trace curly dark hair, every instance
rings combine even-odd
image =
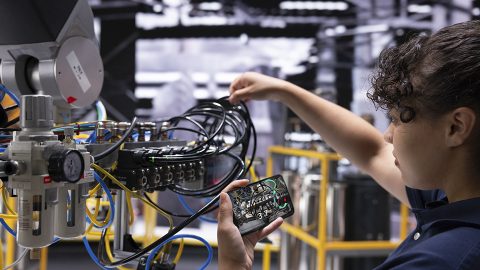
[[[400,46],[386,49],[380,55],[376,71],[372,77],[372,89],[367,93],[367,97],[373,101],[376,106],[386,110],[397,109],[400,114],[400,120],[405,123],[411,121],[419,114],[426,116],[435,117],[461,106],[467,106],[480,113],[480,21],[475,20],[446,27],[429,37],[423,34],[416,36]]]

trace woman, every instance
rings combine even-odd
[[[280,101],[291,109],[326,140],[328,144],[362,170],[370,175],[383,187],[399,200],[410,206],[417,219],[417,227],[378,269],[480,269],[480,165],[480,115],[480,21],[470,21],[446,27],[431,36],[419,35],[401,46],[384,50],[379,57],[378,68],[372,78],[372,89],[367,95],[377,106],[386,110],[392,121],[383,135],[365,121],[348,111],[288,82],[255,73],[245,73],[232,83],[230,89],[232,103],[252,99],[266,99]],[[226,244],[240,239],[239,234],[233,233],[233,225],[225,210],[230,206],[229,198],[222,196],[220,220],[218,233],[220,269],[232,262],[231,257],[222,258],[233,249]],[[239,256],[240,252],[234,258],[241,269],[250,269],[253,256]],[[254,237],[241,246],[250,253],[258,238]],[[277,220],[268,230],[258,235],[263,236],[282,222]]]

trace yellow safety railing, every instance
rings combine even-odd
[[[15,256],[16,238],[9,234],[6,234],[6,243],[7,249],[6,247],[5,261],[5,265],[9,265],[13,263],[15,260]],[[15,198],[13,197],[9,197],[7,203],[9,204],[10,208],[15,209]],[[7,224],[12,228],[16,228],[16,221],[14,220],[9,219],[5,221],[7,222]]]
[[[329,251],[352,250],[394,250],[401,242],[381,241],[331,241],[327,240],[327,194],[329,179],[330,161],[338,161],[341,157],[335,153],[326,153],[300,149],[277,146],[271,146],[268,151],[269,153],[267,161],[266,170],[267,176],[273,176],[273,155],[304,157],[320,160],[320,172],[322,176],[319,194],[319,206],[320,212],[318,216],[318,237],[313,236],[299,226],[295,226],[285,221],[281,228],[282,230],[306,243],[317,250],[317,263],[318,269],[325,269],[327,254]],[[400,212],[401,216],[400,229],[400,239],[404,239],[407,235],[408,219],[408,208],[402,204]],[[270,269],[269,266],[266,268],[264,260],[264,269]]]

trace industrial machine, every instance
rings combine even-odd
[[[4,171],[8,178],[7,184],[12,193],[18,196],[18,215],[17,238],[19,245],[30,248],[46,246],[52,243],[54,236],[65,238],[80,236],[85,232],[85,202],[90,183],[94,181],[93,171],[90,167],[90,154],[84,146],[73,143],[73,134],[67,131],[62,142],[52,130],[55,121],[59,123],[68,122],[71,109],[86,106],[95,101],[101,90],[103,79],[103,67],[95,37],[92,20],[93,16],[89,6],[85,1],[50,1],[40,5],[30,1],[7,2],[0,4],[1,11],[8,23],[1,26],[5,34],[0,38],[1,82],[6,88],[23,94],[20,104],[21,108],[20,129],[14,133],[4,155],[9,157],[3,164]]]
[[[50,0],[40,1],[19,0],[0,3],[2,17],[0,47],[2,92],[14,101],[22,109],[18,127],[5,122],[0,129],[4,152],[0,159],[0,175],[4,183],[2,192],[17,197],[17,224],[16,230],[9,229],[4,220],[0,220],[16,238],[19,245],[28,249],[48,246],[61,239],[82,236],[94,227],[102,231],[99,255],[111,251],[105,244],[105,238],[112,224],[115,232],[113,257],[116,261],[95,257],[84,237],[87,250],[100,267],[128,265],[148,269],[173,269],[169,254],[171,250],[168,243],[162,250],[158,248],[197,217],[214,209],[219,196],[215,197],[229,182],[246,174],[249,167],[245,162],[251,135],[255,133],[247,107],[243,104],[231,105],[225,98],[196,106],[181,115],[157,122],[140,122],[135,118],[130,122],[108,121],[104,115],[94,122],[70,123],[72,109],[89,106],[97,100],[103,84],[103,66],[94,32],[92,12],[86,0]],[[131,213],[130,197],[134,197],[151,206],[165,216],[172,216],[148,197],[147,193],[162,191],[168,189],[183,196],[214,197],[200,210],[190,215],[178,226],[171,226],[168,233],[148,246],[141,248],[131,239],[129,232]],[[107,198],[110,204],[104,217],[100,217],[100,200]],[[87,198],[98,198],[93,215],[86,207]],[[214,165],[219,161],[229,166],[219,178]],[[175,139],[182,132],[191,134],[184,140]],[[19,101],[14,92],[22,95]],[[89,138],[81,141],[82,135]]]

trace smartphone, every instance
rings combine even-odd
[[[276,175],[252,183],[246,186],[227,192],[233,205],[233,220],[242,235],[248,234],[263,228],[279,217],[285,218],[294,214],[294,208],[286,184],[281,175]]]

